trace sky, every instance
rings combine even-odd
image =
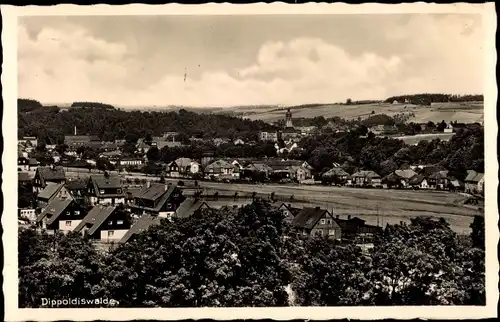
[[[18,33],[18,97],[38,100],[45,104],[81,101],[96,101],[123,107],[158,107],[172,105],[207,107],[341,102],[346,100],[383,99],[395,95],[428,92],[466,94],[483,94],[483,27],[480,15],[455,14],[451,15],[438,14],[340,15],[289,15],[217,16],[213,15],[171,16],[72,16],[20,17]]]

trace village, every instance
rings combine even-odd
[[[482,203],[484,187],[484,174],[469,170],[463,182],[449,175],[446,169],[433,165],[406,165],[383,177],[371,170],[360,170],[349,174],[338,164],[318,176],[318,172],[306,161],[288,159],[282,155],[298,147],[296,139],[311,134],[314,128],[294,128],[290,109],[285,114],[285,125],[281,132],[260,132],[261,142],[274,141],[278,156],[273,158],[216,158],[208,152],[199,160],[182,157],[168,163],[154,162],[155,170],[149,173],[143,169],[151,165],[147,158],[149,150],[180,146],[182,142],[176,141],[177,133],[169,131],[160,137],[138,139],[133,156],[124,154],[121,147],[125,142],[101,142],[98,137],[77,135],[65,136],[65,148],[62,155],[57,151],[57,145],[47,145],[43,148],[50,157],[45,159],[43,164],[30,156],[38,147],[37,137],[24,137],[18,143],[19,219],[21,225],[31,225],[51,233],[75,231],[86,235],[102,245],[125,243],[152,225],[159,223],[161,219],[187,218],[204,208],[225,208],[233,211],[260,198],[269,201],[302,236],[325,236],[335,240],[358,239],[363,243],[368,241],[383,227],[367,224],[365,220],[349,214],[342,218],[331,209],[309,204],[300,208],[294,204],[294,196],[285,196],[279,193],[263,194],[257,188],[251,193],[203,189],[203,182],[216,182],[228,184],[244,184],[315,185],[377,189],[437,190],[466,195],[464,203],[475,204]],[[377,126],[368,130],[377,135],[393,135],[398,130],[385,126]],[[98,159],[81,159],[81,152],[84,148],[99,151]],[[336,131],[350,131],[347,127],[338,127],[330,122],[327,127]],[[239,139],[232,144],[246,144]],[[286,142],[282,148],[278,141]],[[450,124],[445,130],[453,128]]]

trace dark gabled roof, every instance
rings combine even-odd
[[[397,176],[394,172],[389,174],[383,178],[382,177],[382,182],[387,183],[398,183],[400,182],[400,178],[401,177]]]
[[[82,190],[86,188],[87,182],[85,179],[74,179],[76,180],[71,180],[67,182],[66,183],[66,187],[70,190]]]
[[[130,238],[145,231],[151,227],[152,225],[156,225],[161,223],[161,217],[146,214],[146,215],[141,216],[131,227],[120,240],[119,243],[123,243],[127,242]]]
[[[116,176],[111,176],[107,177],[103,175],[91,175],[91,180],[96,187],[96,188],[100,189],[113,188],[120,188],[123,186],[122,185],[120,177]]]
[[[360,226],[364,226],[366,221],[360,218],[356,217],[348,219],[338,219],[338,218],[335,220],[340,227],[343,228],[344,228],[350,224],[355,223],[356,223]]]
[[[410,179],[409,184],[413,185],[417,185],[422,183],[425,179],[425,176],[422,174],[420,174],[415,176]]]
[[[205,207],[209,208],[208,204],[205,202],[199,199],[191,198],[186,198],[181,204],[175,213],[175,217],[180,218],[187,218],[191,216],[198,210],[203,207]]]
[[[28,173],[26,172],[18,172],[18,181],[23,182],[28,182],[32,180]]]
[[[301,208],[293,207],[290,205],[286,204],[283,202],[276,204],[278,210],[282,208],[283,207],[287,208],[295,217],[302,209]]]
[[[305,207],[297,214],[292,222],[292,225],[299,228],[312,229],[317,223],[325,213],[330,213],[326,210],[318,207],[315,208]]]
[[[329,170],[322,175],[324,177],[345,176],[349,177],[349,174],[341,168],[333,168]]]
[[[34,166],[39,164],[39,162],[34,158],[30,158],[29,161],[29,165]]]
[[[135,196],[137,198],[154,201],[161,197],[167,190],[168,186],[164,184],[156,183],[151,183],[149,188],[147,184],[143,186],[141,190],[136,193]]]
[[[64,187],[64,183],[57,183],[49,182],[45,188],[39,193],[37,197],[41,199],[50,199]]]
[[[379,175],[373,171],[358,171],[352,175],[353,179],[355,177],[374,178],[380,178],[380,175]]]
[[[45,181],[50,181],[55,180],[59,181],[60,180],[65,180],[65,175],[64,168],[61,166],[57,166],[53,168],[51,167],[38,167],[37,169],[37,173],[38,171],[40,177]]]
[[[36,221],[39,222],[44,219],[47,215],[51,215],[51,216],[47,222],[48,226],[49,225],[55,222],[55,221],[65,210],[70,205],[73,200],[71,199],[59,199],[59,198],[53,200],[49,203],[41,214],[37,217]]]
[[[442,170],[444,171],[440,171],[436,172],[429,176],[430,179],[444,179],[448,177],[448,171],[446,170]]]
[[[465,182],[473,182],[477,183],[478,182],[484,177],[484,173],[479,173],[473,170],[468,170],[467,173],[467,177],[465,178]]]
[[[89,235],[92,235],[106,220],[117,208],[113,206],[109,206],[97,205],[92,208],[80,223],[75,229],[74,231],[79,232],[88,224],[92,225],[88,232]]]
[[[154,208],[146,207],[142,205],[133,203],[132,203],[128,205],[132,208],[137,208],[151,211],[156,212],[158,212],[167,201],[175,190],[176,190],[177,186],[176,184],[171,184],[166,186],[168,186],[168,188],[165,192],[164,187],[163,189],[164,193],[162,194],[160,198],[157,202],[155,207]],[[136,195],[135,197],[141,198]]]

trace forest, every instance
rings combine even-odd
[[[384,102],[391,103],[397,101],[402,103],[408,99],[411,104],[422,105],[429,105],[432,103],[460,102],[480,102],[484,101],[484,95],[459,95],[455,94],[421,93],[423,94],[402,95],[389,97]]]
[[[89,240],[76,233],[49,235],[31,229],[19,228],[19,307],[41,307],[41,298],[59,299],[80,298],[105,298],[116,301],[118,307],[244,307],[383,305],[485,305],[484,217],[474,217],[471,235],[458,235],[452,231],[445,220],[417,217],[410,222],[386,226],[371,249],[363,250],[355,244],[343,243],[321,238],[301,239],[286,222],[281,214],[264,201],[258,200],[234,213],[225,209],[199,211],[189,218],[175,219],[150,228],[108,253],[97,250]]]
[[[49,141],[53,144],[61,144],[64,140],[64,135],[69,135],[74,133],[75,126],[79,135],[97,135],[102,141],[113,141],[119,139],[123,139],[128,135],[143,137],[147,134],[154,136],[161,136],[164,132],[173,131],[179,132],[188,137],[207,138],[242,138],[248,140],[257,140],[260,130],[271,130],[275,128],[271,125],[262,121],[254,121],[218,114],[199,114],[182,109],[178,112],[155,112],[125,111],[109,108],[105,104],[85,103],[73,103],[79,106],[97,106],[97,108],[71,108],[66,112],[59,112],[59,108],[55,107],[48,108],[33,100],[19,99],[18,104],[18,137],[29,136],[36,136],[42,141]]]

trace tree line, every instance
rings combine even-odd
[[[19,307],[41,307],[41,298],[61,299],[76,298],[106,298],[115,300],[120,307],[249,307],[384,305],[485,305],[484,218],[475,217],[470,235],[458,235],[452,231],[446,221],[419,217],[410,222],[387,226],[376,240],[373,248],[365,251],[353,243],[342,243],[322,238],[301,239],[285,221],[281,213],[265,202],[258,200],[234,213],[225,209],[198,211],[191,217],[150,227],[135,238],[108,253],[99,251],[84,237],[76,233],[49,235],[30,229],[21,229],[19,235]]]
[[[79,135],[97,135],[102,141],[113,141],[119,139],[123,139],[128,135],[143,137],[147,134],[154,136],[161,136],[164,132],[173,131],[183,134],[185,137],[208,138],[216,137],[233,139],[240,138],[247,140],[257,140],[260,130],[277,130],[274,126],[262,121],[255,121],[219,114],[199,114],[182,109],[177,112],[124,111],[115,109],[103,108],[88,108],[70,109],[66,112],[60,113],[58,108],[46,108],[36,101],[22,99],[18,101],[18,137],[29,136],[36,136],[42,141],[49,141],[53,144],[63,143],[65,135],[73,135],[75,126]],[[86,105],[106,107],[106,104],[90,103],[82,103]]]
[[[450,174],[460,180],[464,180],[469,169],[484,173],[484,131],[481,127],[461,129],[448,141],[437,139],[430,141],[422,141],[415,145],[407,145],[402,140],[385,137],[377,137],[371,133],[367,133],[366,127],[360,127],[358,130],[343,134],[322,134],[303,139],[300,143],[302,150],[293,150],[287,157],[306,161],[320,173],[327,172],[337,162],[352,173],[359,169],[373,170],[380,175],[384,176],[400,168],[405,164],[410,165],[418,164],[425,165],[439,165],[449,170]]]
[[[423,105],[429,105],[432,103],[460,102],[484,102],[484,96],[479,94],[473,95],[459,95],[455,94],[433,93],[420,93],[422,94],[402,95],[394,96],[390,97],[385,100],[386,103],[392,103],[393,101],[397,101],[402,103],[409,99],[410,104]]]

